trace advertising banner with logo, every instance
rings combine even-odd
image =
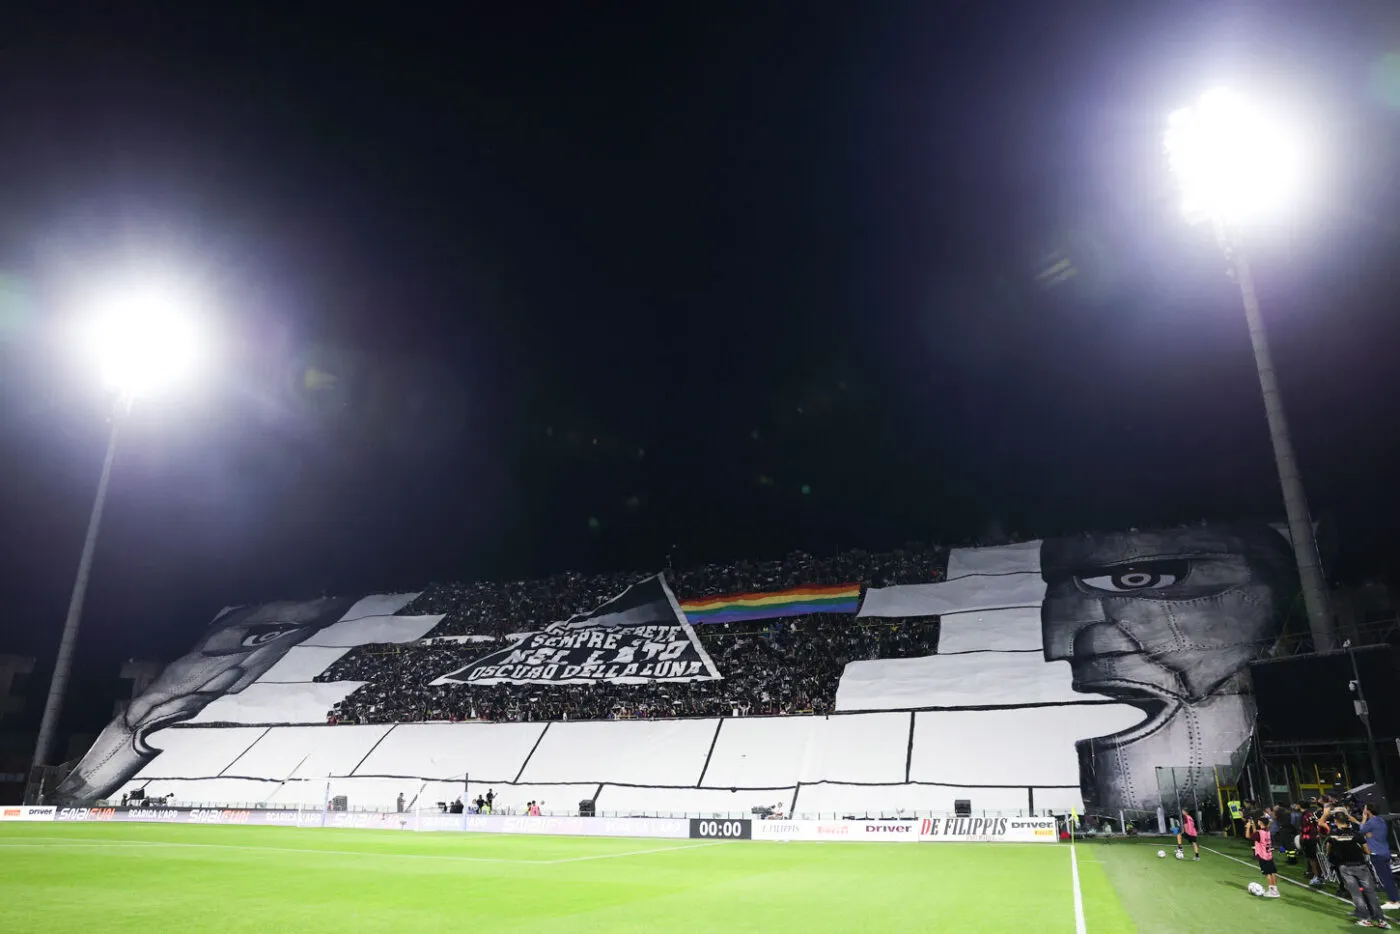
[[[52,807],[7,806],[0,809],[0,821],[50,821],[54,820],[57,809]]]
[[[118,809],[114,808],[59,808],[55,818],[60,821],[111,821],[117,819]]]
[[[1055,818],[929,818],[925,819],[816,821],[804,820],[757,820],[752,822],[752,839],[845,842],[1057,842]]]
[[[1055,843],[1058,839],[1056,820],[1052,817],[1034,818],[974,817],[951,817],[947,818],[929,818],[918,821],[919,839],[925,842],[1009,842],[1030,843],[1034,842]]]
[[[752,821],[752,838],[756,840],[788,840],[834,842],[918,842],[920,821],[916,820],[864,821],[759,820]]]

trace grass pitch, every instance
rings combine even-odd
[[[335,932],[646,932],[875,932],[930,931],[977,932],[1027,928],[1039,934],[1076,934],[1069,845],[774,843],[510,836],[479,834],[174,825],[17,823],[0,825],[0,932]],[[1136,931],[1187,934],[1260,930],[1281,934],[1352,929],[1348,904],[1286,883],[1280,900],[1252,899],[1244,890],[1258,871],[1226,857],[1248,858],[1242,845],[1215,842],[1199,864],[1173,860],[1169,843],[1079,844],[1076,850],[1087,934]]]

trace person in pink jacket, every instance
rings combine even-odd
[[[1181,819],[1177,834],[1177,851],[1176,855],[1178,859],[1184,858],[1183,845],[1183,840],[1189,841],[1193,847],[1195,861],[1200,861],[1200,850],[1197,841],[1197,829],[1194,817],[1183,807],[1180,813]]]
[[[1272,836],[1265,823],[1260,820],[1252,820],[1246,823],[1246,838],[1252,842],[1255,855],[1258,861],[1261,873],[1265,876],[1267,885],[1264,897],[1275,898],[1281,897],[1277,885],[1278,879],[1272,844]]]

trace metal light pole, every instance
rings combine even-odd
[[[31,776],[38,776],[38,785],[33,797],[41,804],[43,791],[41,769],[47,762],[58,726],[69,678],[98,535],[105,507],[120,427],[130,408],[131,397],[124,394],[117,401],[111,418],[112,424],[96,494],[89,521],[57,655],[54,672],[45,704],[31,767]]]
[[[1353,647],[1349,639],[1343,644],[1350,660],[1353,673],[1352,687],[1355,694],[1354,708],[1364,728],[1373,772],[1373,780],[1381,789],[1384,797],[1386,785],[1383,776],[1380,756],[1370,722],[1368,705],[1365,699],[1361,676]]]
[[[1235,279],[1241,292],[1268,424],[1276,466],[1282,488],[1285,510],[1315,651],[1328,651],[1334,647],[1334,629],[1329,592],[1322,569],[1314,529],[1283,406],[1251,271],[1246,254],[1237,241],[1222,236],[1222,242],[1231,261]]]
[[[1227,90],[1217,89],[1205,93],[1196,104],[1174,112],[1169,118],[1162,142],[1183,194],[1182,211],[1190,222],[1212,220],[1241,292],[1293,546],[1315,651],[1334,649],[1334,623],[1310,515],[1279,391],[1249,264],[1237,234],[1277,210],[1309,176],[1302,131],[1289,128],[1280,116]]]

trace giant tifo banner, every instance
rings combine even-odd
[[[430,683],[435,686],[461,683],[478,684],[588,684],[600,682],[631,683],[710,680],[721,677],[677,603],[662,574],[632,586],[592,612],[551,624],[538,632],[515,634],[510,645]]]
[[[945,566],[901,565],[898,585],[790,586],[791,574],[768,575],[787,589],[718,595],[675,591],[664,576],[645,577],[587,614],[560,606],[557,623],[540,624],[550,588],[532,588],[528,619],[502,619],[516,604],[496,598],[483,631],[516,633],[505,644],[473,634],[444,668],[394,670],[421,683],[374,683],[376,665],[345,665],[345,680],[321,680],[356,646],[418,643],[437,629],[443,615],[412,615],[415,593],[274,603],[228,610],[108,726],[49,803],[89,804],[134,790],[179,801],[315,805],[330,791],[382,809],[420,780],[459,786],[464,779],[518,785],[523,801],[601,794],[600,811],[745,815],[753,805],[782,803],[789,814],[827,816],[952,811],[956,799],[971,799],[976,813],[1138,809],[1214,793],[1215,766],[1229,764],[1251,735],[1252,711],[1244,685],[1248,663],[1272,653],[1299,588],[1289,543],[1278,530],[1262,523],[1089,534],[949,552]],[[328,710],[362,689],[390,697],[401,690],[486,692],[498,685],[529,685],[543,693],[605,683],[623,704],[630,686],[683,681],[725,713],[743,711],[743,692],[782,683],[782,664],[798,664],[802,638],[848,626],[862,653],[846,655],[833,693],[823,697],[841,716],[585,722],[325,727]],[[726,673],[706,650],[749,621],[771,619],[787,648],[761,649],[762,665]],[[831,676],[807,673],[804,691],[832,691]],[[937,639],[902,640],[900,626],[925,632],[936,618]],[[839,575],[859,576],[862,559],[843,560]],[[739,581],[728,569],[716,569],[714,579]],[[891,580],[883,569],[871,569],[869,581]],[[822,650],[841,650],[841,640],[827,639]]]

